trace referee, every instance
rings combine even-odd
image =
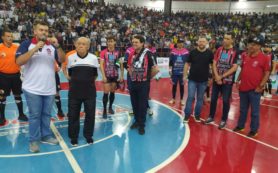
[[[15,62],[15,57],[16,51],[18,47],[16,44],[13,44],[13,35],[11,31],[7,28],[6,27],[3,31],[1,36],[3,43],[0,44],[0,90],[3,90],[3,92],[0,92],[0,126],[5,124],[6,121],[5,116],[6,97],[10,95],[10,91],[12,91],[14,96],[15,101],[17,105],[19,113],[19,115],[18,119],[22,121],[28,121],[28,120],[27,116],[23,113],[23,107],[22,100],[21,96],[22,90],[21,91],[22,83],[20,77],[20,68]]]

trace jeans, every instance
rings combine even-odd
[[[240,128],[244,128],[246,122],[249,106],[251,106],[251,122],[250,127],[251,131],[256,132],[258,132],[257,131],[259,127],[259,123],[260,107],[260,101],[261,93],[258,93],[253,90],[245,92],[239,92],[240,98],[240,115],[237,126]]]
[[[215,115],[217,104],[217,102],[219,94],[220,92],[222,95],[223,104],[222,117],[222,121],[224,121],[226,122],[230,108],[230,99],[232,91],[232,84],[225,84],[219,85],[215,82],[213,82],[212,91],[211,101],[210,106],[210,113],[209,115],[213,120]]]
[[[203,99],[204,95],[207,85],[207,81],[203,82],[196,82],[192,80],[189,80],[188,83],[188,95],[184,112],[185,112],[185,117],[189,117],[192,112],[191,111],[193,101],[195,97],[196,91],[197,93],[197,102],[195,104],[195,108],[194,112],[196,117],[200,116],[201,110],[201,108],[203,104]]]
[[[55,96],[53,95],[46,96],[42,95],[36,95],[23,90],[26,100],[29,112],[29,140],[30,142],[39,141],[42,139],[40,138],[46,138],[52,136],[52,131],[51,133],[50,126],[51,112],[54,102],[54,100]]]

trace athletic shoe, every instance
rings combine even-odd
[[[214,122],[214,119],[210,117],[203,123],[206,124],[210,124]]]
[[[199,122],[197,123],[201,122],[200,116],[195,116],[197,115],[194,116],[195,122]]]
[[[183,121],[184,123],[188,123],[189,121],[189,116],[185,116]]]
[[[28,117],[24,114],[22,114],[18,116],[18,120],[23,121],[28,121]]]
[[[226,122],[225,121],[221,121],[218,127],[219,129],[223,129],[226,125]]]
[[[150,116],[154,115],[153,114],[153,112],[151,108],[147,108],[149,109],[147,111]]]
[[[249,137],[253,137],[257,136],[258,132],[257,134],[257,131],[250,131],[247,136]]]
[[[128,112],[130,116],[133,116],[134,114],[133,110],[131,110]]]
[[[244,131],[244,128],[241,128],[237,126],[238,127],[236,127],[232,130],[235,132],[240,132]]]
[[[46,137],[48,138],[44,138],[40,141],[43,143],[50,144],[51,145],[55,145],[59,144],[59,142],[56,138],[50,137]]]
[[[87,143],[89,144],[93,144],[94,141],[93,138],[86,138]]]
[[[272,95],[268,93],[263,96],[266,98],[272,98]]]
[[[1,126],[5,125],[6,119],[4,118],[0,118],[0,126]]]
[[[111,108],[113,107],[109,108],[108,113],[110,114],[114,114],[115,113],[113,109]]]
[[[145,130],[144,127],[139,127],[138,132],[140,135],[144,135],[145,134]]]
[[[130,127],[130,129],[135,129],[139,127],[138,123],[136,122],[134,122]]]
[[[169,102],[169,104],[174,104],[175,102],[174,98],[173,100],[172,98]]]
[[[78,145],[78,140],[76,139],[71,139],[71,144],[73,147],[77,147]]]
[[[62,111],[58,111],[57,115],[60,117],[65,117],[65,115]]]
[[[40,152],[39,145],[37,141],[33,141],[35,142],[30,142],[29,147],[29,151],[33,153],[37,153]]]

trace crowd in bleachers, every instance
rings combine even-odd
[[[195,41],[200,33],[206,34],[211,43],[217,46],[221,44],[223,33],[230,30],[236,34],[236,47],[241,50],[245,50],[246,38],[252,33],[259,33],[266,38],[269,43],[277,44],[278,17],[278,13],[264,14],[251,13],[247,14],[240,13],[232,14],[211,13],[189,12],[180,12],[170,15],[166,15],[160,11],[149,10],[145,8],[123,5],[108,4],[105,6],[101,6],[96,3],[80,0],[46,0],[42,1],[30,0],[5,0],[0,5],[1,16],[0,23],[0,31],[5,25],[14,31],[16,41],[21,41],[32,36],[32,23],[37,18],[41,18],[46,20],[50,23],[52,32],[55,33],[57,38],[66,45],[67,50],[72,49],[73,39],[78,36],[88,36],[92,42],[91,50],[94,52],[106,46],[106,37],[111,34],[115,35],[118,41],[116,46],[125,48],[129,43],[130,36],[134,34],[143,34],[156,45],[157,48],[162,48],[166,49],[170,48],[177,42],[178,38],[184,38],[186,47],[190,49],[194,45]]]

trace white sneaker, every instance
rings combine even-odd
[[[174,98],[173,100],[172,98],[169,102],[169,104],[174,104],[175,102]]]
[[[266,98],[272,98],[272,95],[268,93],[265,95],[263,96]]]
[[[153,114],[153,110],[150,108],[148,108],[147,112],[151,117]]]

